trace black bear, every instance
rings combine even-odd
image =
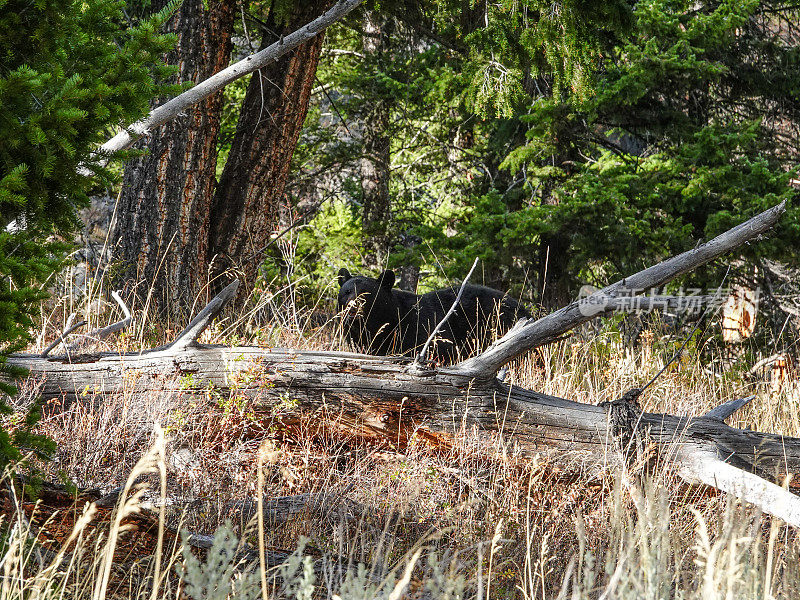
[[[339,285],[338,308],[343,317],[345,330],[354,346],[360,351],[381,355],[410,353],[418,351],[455,301],[460,285],[419,295],[394,288],[395,274],[390,270],[385,271],[377,278],[351,275],[347,269],[340,269],[338,276]],[[465,357],[476,350],[485,347],[495,330],[501,334],[508,330],[519,318],[531,316],[517,302],[500,291],[483,286],[467,284],[458,306],[439,332],[432,354],[440,360],[449,361]]]

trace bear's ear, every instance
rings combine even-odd
[[[379,285],[388,289],[392,288],[395,282],[395,273],[391,270],[385,270],[379,275],[378,281]]]
[[[341,268],[338,273],[338,282],[341,288],[345,283],[352,278],[352,276],[349,271],[345,268]]]

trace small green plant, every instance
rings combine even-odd
[[[179,383],[179,389],[183,391],[190,390],[197,388],[198,384],[194,374],[192,373],[187,373],[179,378],[178,385]]]
[[[185,542],[181,546],[183,558],[182,579],[186,595],[194,600],[254,600],[261,596],[260,575],[243,562],[239,540],[233,531],[230,523],[226,522],[218,528],[214,535],[213,543],[206,556],[205,562],[201,562],[192,552],[190,546]],[[183,532],[184,541],[190,538],[189,532]]]
[[[298,600],[311,600],[315,589],[316,577],[312,560],[310,556],[304,556],[304,550],[309,540],[301,536],[297,548],[278,569],[281,578],[283,582],[283,592],[286,598],[294,598]]]

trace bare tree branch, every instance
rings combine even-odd
[[[449,368],[447,372],[479,378],[494,377],[502,366],[520,355],[561,335],[567,331],[600,315],[615,310],[615,299],[659,286],[720,256],[768,231],[776,222],[785,209],[785,201],[694,249],[664,261],[610,285],[588,297],[567,306],[538,320],[529,319],[522,327],[515,327],[483,353]]]
[[[63,331],[59,334],[58,338],[45,348],[41,354],[41,358],[46,358],[53,349],[61,343],[66,343],[66,336],[75,330],[87,324],[86,320],[79,321],[78,323],[72,324],[72,322],[76,315],[76,313],[71,313],[68,318]]]
[[[117,302],[124,315],[123,319],[103,328],[96,330],[89,334],[91,336],[95,336],[100,340],[104,340],[113,333],[126,329],[132,323],[132,316],[127,306],[122,299],[118,291],[112,291],[111,294],[112,298]]]
[[[476,257],[471,268],[461,285],[454,302],[448,311],[431,333],[413,363],[409,368],[409,372],[416,373],[424,370],[423,364],[425,363],[428,351],[431,344],[445,323],[455,311],[458,305],[468,282],[478,263],[478,257]]]
[[[113,153],[130,147],[136,139],[146,134],[153,129],[174,118],[179,114],[239,78],[261,68],[314,37],[330,25],[338,21],[360,4],[363,0],[340,0],[332,8],[310,23],[255,54],[249,56],[219,72],[155,109],[145,118],[130,125],[107,142],[98,151],[102,162],[107,161],[107,157]]]

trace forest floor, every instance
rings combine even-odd
[[[434,451],[420,444],[402,448],[366,445],[316,427],[290,432],[265,426],[248,401],[221,397],[210,389],[206,402],[190,401],[173,391],[144,402],[91,396],[66,410],[47,404],[36,430],[58,443],[54,459],[39,464],[47,481],[69,481],[85,492],[74,507],[63,507],[47,528],[49,556],[32,551],[27,537],[43,537],[35,510],[46,512],[46,494],[39,508],[6,495],[4,513],[16,527],[6,548],[6,579],[16,572],[15,583],[1,595],[19,597],[47,588],[76,597],[135,596],[243,597],[438,598],[800,598],[800,544],[795,531],[710,489],[680,484],[666,465],[645,480],[608,473],[576,474],[553,468],[545,459],[523,460],[499,446],[494,456],[466,433],[450,451]],[[590,404],[613,399],[650,379],[673,355],[683,338],[645,330],[635,343],[625,343],[616,322],[545,347],[514,364],[508,376],[514,384]],[[779,385],[765,377],[748,378],[732,359],[691,344],[641,399],[644,411],[696,416],[730,399],[756,394],[756,398],[729,421],[732,425],[800,437],[800,385],[793,374]],[[312,349],[345,349],[334,326],[312,327],[308,315],[285,315],[269,326],[237,327],[252,334],[234,337],[218,323],[203,341]],[[150,489],[116,513],[107,501],[75,540],[67,539],[86,502],[123,488],[132,475]],[[211,535],[226,523],[230,534],[217,534],[217,548],[197,554],[207,569],[180,550],[179,530]],[[174,333],[139,327],[146,335],[122,334],[111,348],[123,350],[156,345]],[[256,572],[246,567],[272,552],[292,559],[271,571],[264,589]],[[16,401],[21,412],[35,395],[35,382],[26,382]],[[167,505],[159,519],[159,470],[164,467]],[[259,537],[256,504],[260,495],[265,503],[264,535]],[[237,538],[244,551],[236,553],[219,540]],[[155,423],[159,423],[166,438],[162,457],[159,446]],[[157,550],[159,522],[163,531],[164,550]],[[155,592],[151,581],[157,564],[160,576]],[[8,558],[16,556],[17,569],[8,571]],[[143,456],[151,456],[150,465],[136,466]]]

